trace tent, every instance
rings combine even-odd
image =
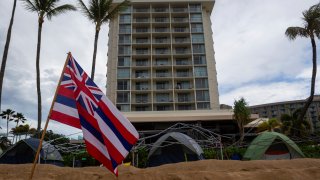
[[[162,136],[155,142],[148,155],[148,165],[149,167],[158,166],[164,164],[181,162],[190,161],[200,160],[203,159],[203,151],[199,145],[199,144],[195,142],[195,140],[188,136],[182,133],[176,132],[171,132]]]
[[[275,132],[263,132],[252,141],[250,145],[247,149],[243,158],[245,160],[263,160],[284,159],[288,159],[301,158],[305,157],[304,155],[297,145],[290,139],[286,136],[282,134]]]
[[[27,139],[25,139],[20,141],[6,151],[2,154],[0,156],[0,164],[18,164],[33,163],[34,159],[39,143],[39,139],[31,138]],[[63,160],[61,155],[57,149],[52,145],[44,141],[43,141],[42,145],[42,149],[40,153],[40,157],[41,159],[40,163],[51,164],[53,164],[61,166],[63,165]]]

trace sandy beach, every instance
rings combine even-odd
[[[160,180],[199,179],[221,179],[228,180],[232,179],[263,180],[301,180],[313,180],[320,179],[320,159],[294,159],[296,160],[250,161],[235,161],[227,160],[223,161],[219,160],[205,160],[194,162],[171,164],[161,166],[152,168],[141,169],[123,165],[119,167],[119,175],[118,179],[124,180],[129,179],[138,180],[151,179]],[[38,165],[33,179],[45,180],[46,179],[66,179],[83,180],[110,179],[117,179],[116,177],[103,167],[89,167],[81,168],[59,167],[51,165]],[[0,167],[0,179],[27,179],[29,176],[31,168],[31,164],[17,165],[8,165],[2,164]]]

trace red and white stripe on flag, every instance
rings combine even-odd
[[[69,55],[60,85],[57,90],[57,93],[49,119],[54,120],[82,130],[88,153],[100,162],[112,172],[117,175],[117,167],[128,154],[133,146],[137,141],[139,137],[138,133],[134,127],[125,116],[123,116],[120,112],[87,75],[71,55]]]

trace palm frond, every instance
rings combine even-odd
[[[53,8],[55,9],[51,9],[49,12],[48,11],[46,16],[50,21],[53,16],[58,16],[56,15],[62,14],[68,11],[75,11],[76,9],[73,5],[67,4],[65,4],[60,6]]]
[[[37,6],[38,5],[33,3],[29,0],[21,0],[25,9],[31,12],[38,12],[39,10]]]
[[[94,18],[92,14],[82,0],[78,0],[78,4],[81,11],[83,15],[87,17],[90,21],[94,21]]]
[[[306,37],[306,38],[310,36],[309,35],[306,29],[301,27],[288,27],[285,33],[286,36],[291,40],[297,39],[296,38],[297,36]]]
[[[121,11],[127,8],[130,3],[130,1],[129,0],[125,0],[119,4],[110,11],[106,17],[104,17],[103,22],[106,22],[110,20],[111,19]]]

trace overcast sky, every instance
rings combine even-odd
[[[311,44],[309,39],[298,38],[294,41],[289,41],[284,34],[287,27],[292,26],[302,26],[302,12],[320,1],[316,0],[270,0],[266,1],[256,0],[217,0],[211,17],[212,21],[213,35],[220,96],[220,103],[232,105],[234,100],[243,97],[252,105],[288,100],[303,99],[307,97],[309,92],[311,72]],[[94,33],[94,25],[78,12],[71,12],[54,18],[50,21],[46,20],[43,25],[41,55],[41,85],[43,105],[43,125],[48,113],[56,86],[66,57],[66,53],[70,51],[86,72],[90,75],[93,49]],[[37,14],[28,12],[23,7],[20,1],[18,1],[16,11],[9,53],[5,75],[2,98],[2,109],[9,108],[24,114],[33,127],[36,127],[37,107],[35,64],[37,35]],[[108,38],[108,28],[105,24],[100,33],[95,80],[99,87],[105,91]],[[0,0],[0,51],[2,56],[4,46],[12,8],[13,0]],[[56,122],[50,122],[49,128],[59,133],[69,134],[80,131],[68,128]],[[0,124],[2,128],[1,132],[6,132],[6,123],[3,119]],[[61,0],[61,3],[74,3],[74,0]],[[318,81],[315,93],[319,94]]]

